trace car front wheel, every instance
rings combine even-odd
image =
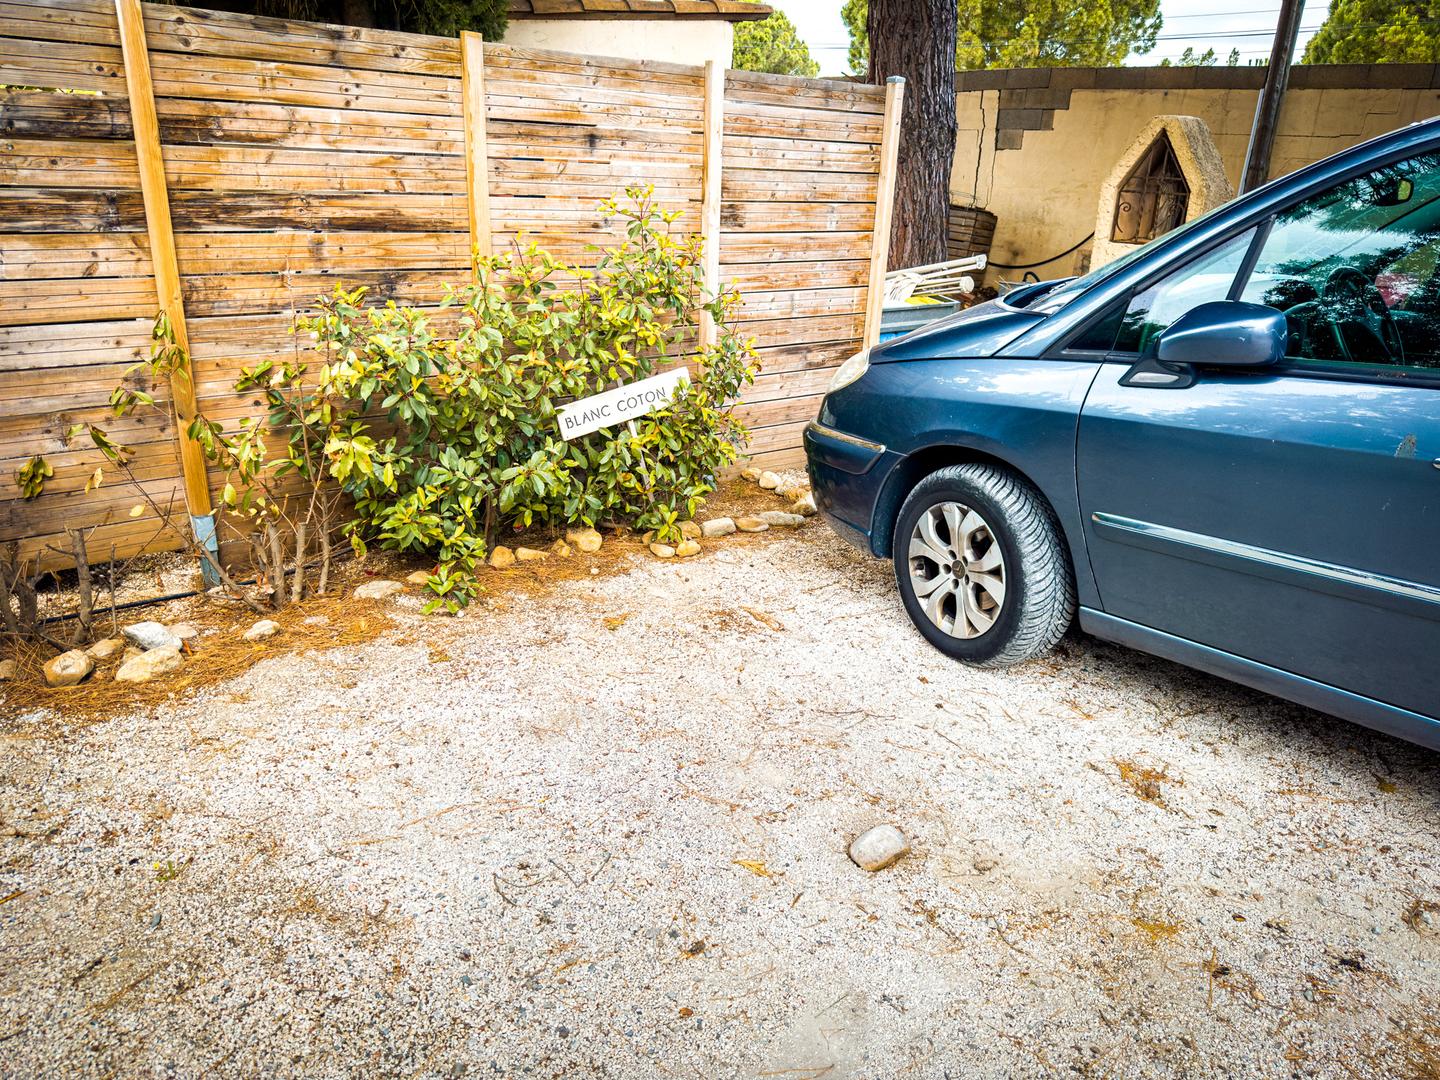
[[[1073,618],[1076,602],[1072,569],[1057,520],[1042,496],[1023,479],[1001,468],[972,463],[941,468],[921,481],[907,497],[897,520],[893,549],[897,580],[907,613],[924,637],[943,652],[966,662],[988,666],[1007,666],[1044,654],[1058,642]]]

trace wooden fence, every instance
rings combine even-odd
[[[594,260],[586,245],[619,239],[597,204],[629,183],[650,183],[684,228],[705,234],[714,280],[737,283],[745,295],[742,330],[756,337],[763,371],[738,408],[754,434],[750,452],[760,464],[800,461],[800,437],[835,366],[878,332],[879,290],[888,240],[888,202],[899,119],[899,89],[518,49],[465,36],[462,41],[109,0],[0,0],[0,537],[53,564],[64,528],[91,528],[91,558],[176,545],[123,483],[83,491],[99,455],[65,439],[71,424],[94,419],[135,449],[135,472],[155,500],[203,518],[221,477],[207,474],[172,416],[151,409],[110,421],[105,402],[130,365],[148,354],[150,327],[162,305],[189,342],[195,379],[170,388],[175,411],[231,420],[256,411],[256,403],[232,390],[239,366],[294,351],[293,316],[339,283],[370,286],[372,299],[427,305],[469,274],[471,245],[496,249],[525,237],[576,263]],[[37,454],[55,470],[39,499],[21,500],[15,472]]]

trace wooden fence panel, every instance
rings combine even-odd
[[[569,264],[592,267],[597,257],[591,246],[618,243],[624,237],[623,220],[603,218],[598,204],[631,185],[654,185],[656,202],[682,214],[675,228],[698,232],[703,164],[703,69],[655,62],[601,59],[487,43],[484,48],[490,211],[494,251],[534,242]]]
[[[484,43],[473,92],[484,126],[467,125],[460,41],[149,4],[142,10],[199,410],[228,424],[255,413],[256,401],[232,390],[241,367],[303,347],[291,332],[295,317],[338,284],[369,287],[371,300],[429,306],[470,275],[472,203],[484,197],[493,251],[534,241],[569,263],[591,266],[598,247],[623,239],[623,221],[604,219],[598,204],[630,185],[653,185],[657,201],[719,250],[718,278],[743,292],[740,329],[755,336],[764,370],[739,407],[755,436],[750,452],[763,464],[799,462],[801,427],[812,417],[834,368],[859,346],[866,312],[885,115],[884,88],[728,71],[720,104],[701,67],[591,57]],[[136,498],[121,487],[82,494],[97,455],[63,443],[64,424],[105,417],[109,391],[147,351],[157,301],[114,0],[0,0],[0,108],[0,540],[21,538],[32,553],[55,541],[63,526],[97,526],[95,554],[154,546],[155,519],[128,517]],[[172,423],[158,411],[109,423],[137,451],[136,474],[157,497],[184,508]],[[19,501],[14,471],[37,452],[56,468],[44,497]],[[713,218],[702,221],[708,149],[711,170]]]
[[[50,548],[68,545],[65,527],[92,527],[90,557],[127,556],[142,550],[178,546],[147,508],[132,518],[131,510],[144,502],[122,484],[84,492],[100,458],[87,441],[72,442],[65,437],[72,424],[101,423],[134,449],[134,473],[161,504],[184,504],[173,426],[162,411],[116,423],[107,406],[112,389],[124,381],[163,396],[168,392],[126,372],[147,355],[156,299],[114,4],[59,5],[11,0],[0,6],[0,122],[0,542],[20,541],[22,553],[54,565],[68,561]],[[38,454],[54,469],[41,498],[28,502],[20,499],[16,471]]]
[[[795,465],[804,460],[799,434],[815,413],[834,369],[859,348],[863,335],[884,116],[883,88],[733,71],[727,73],[720,246],[721,280],[738,286],[745,298],[739,326],[755,336],[763,370],[738,411],[752,429],[751,455],[761,465]]]

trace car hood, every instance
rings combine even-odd
[[[1042,315],[1015,308],[997,299],[968,308],[874,347],[870,354],[870,363],[948,357],[981,357],[993,355],[1020,335],[1044,319]]]

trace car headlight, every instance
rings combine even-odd
[[[847,359],[836,371],[827,389],[827,393],[832,393],[858,380],[868,370],[869,360],[869,350],[865,349]]]

